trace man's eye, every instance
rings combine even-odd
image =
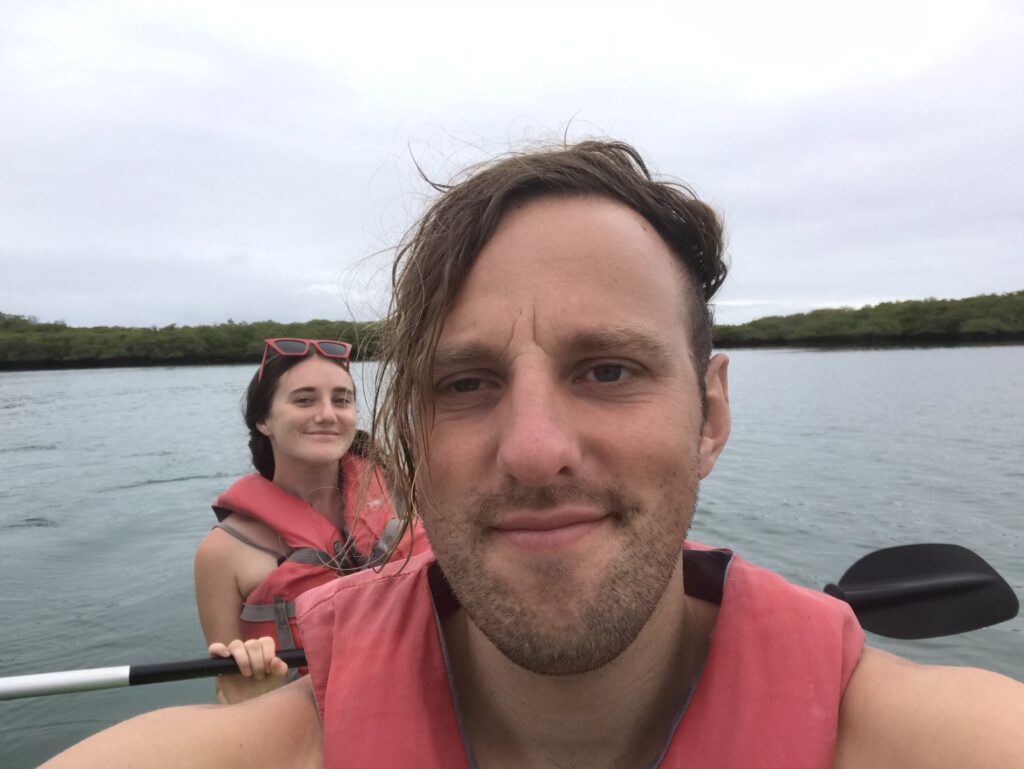
[[[595,381],[603,383],[608,383],[620,381],[625,374],[625,367],[619,364],[601,364],[591,368],[591,373]]]
[[[463,378],[455,381],[450,384],[449,387],[452,391],[462,393],[478,391],[482,386],[482,380],[478,378]]]

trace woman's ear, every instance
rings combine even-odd
[[[270,436],[270,431],[265,422],[257,422],[255,426],[260,433],[269,438]]]
[[[710,473],[729,436],[731,429],[731,416],[728,393],[728,356],[719,352],[710,359],[705,376],[706,396],[705,416],[699,450],[699,476],[702,480]]]

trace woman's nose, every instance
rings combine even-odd
[[[318,404],[317,412],[315,416],[315,419],[320,422],[331,422],[336,420],[336,416],[333,403],[329,399],[325,399]]]

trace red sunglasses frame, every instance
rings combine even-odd
[[[349,364],[352,344],[338,340],[318,340],[299,338],[272,338],[264,340],[265,346],[257,378],[257,382],[261,381],[269,353],[272,349],[277,355],[285,357],[304,357],[309,354],[310,346],[321,356],[333,360],[338,360],[347,369]],[[299,351],[286,351],[278,345],[282,342],[295,342],[303,344],[303,349]],[[344,354],[326,352],[321,344],[340,345],[344,348]]]

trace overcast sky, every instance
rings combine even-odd
[[[684,180],[725,214],[733,268],[717,307],[720,322],[903,298],[954,297],[1024,288],[1024,3],[895,0],[674,3],[418,3],[260,3],[4,0],[0,21],[0,311],[81,325],[155,325],[379,316],[390,248],[421,211],[429,191],[415,175],[414,158],[437,180],[525,141],[606,134],[636,144],[657,172]]]

